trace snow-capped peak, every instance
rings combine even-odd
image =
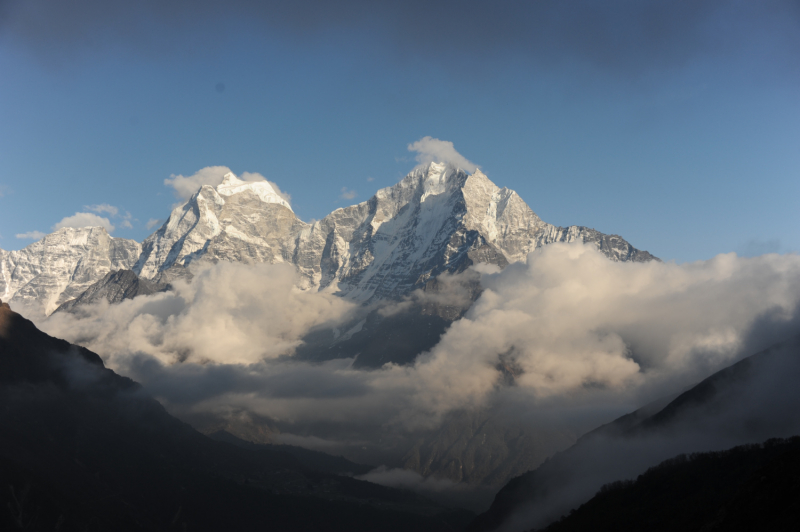
[[[447,191],[448,178],[459,170],[446,163],[440,163],[432,162],[428,167],[424,175],[422,183],[423,194],[420,201],[424,201],[427,197],[441,194]]]
[[[274,203],[282,205],[291,210],[289,203],[276,193],[273,187],[266,181],[244,181],[240,179],[233,173],[229,172],[223,176],[223,181],[216,188],[217,193],[223,196],[231,196],[240,192],[249,191],[253,192],[263,201],[267,203]]]

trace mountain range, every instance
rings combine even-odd
[[[293,355],[298,359],[315,362],[338,358],[354,359],[354,368],[378,368],[387,363],[411,364],[419,354],[431,349],[454,320],[462,317],[482,291],[476,274],[465,271],[478,262],[499,267],[525,260],[528,253],[551,243],[580,241],[593,244],[613,262],[658,260],[618,237],[580,226],[559,227],[543,222],[514,191],[496,186],[479,169],[471,174],[447,164],[429,163],[412,171],[396,185],[382,189],[365,202],[339,209],[313,223],[302,222],[288,203],[267,181],[244,181],[229,172],[217,186],[204,185],[184,203],[174,208],[165,223],[142,243],[112,237],[102,228],[64,228],[19,251],[0,251],[0,296],[32,317],[61,312],[77,312],[86,305],[102,301],[115,302],[169,289],[177,279],[191,280],[195,266],[221,261],[294,265],[298,288],[335,294],[361,304],[365,310],[336,329],[309,330]],[[500,487],[510,478],[538,465],[545,457],[573,442],[574,434],[544,433],[541,428],[509,426],[480,414],[463,412],[454,415],[442,430],[415,440],[395,465],[458,482]],[[460,300],[437,303],[436,295],[449,289],[444,274],[460,273]],[[424,294],[389,316],[379,311],[381,303],[406,299],[413,293]]]
[[[30,313],[74,312],[97,301],[116,302],[172,289],[172,283],[192,280],[196,267],[221,261],[293,265],[298,289],[331,293],[361,304],[363,311],[343,326],[310,330],[293,355],[303,361],[351,358],[353,368],[372,369],[389,362],[406,365],[437,343],[442,333],[467,311],[483,290],[471,265],[488,264],[501,269],[554,242],[593,243],[609,260],[641,262],[658,259],[617,237],[580,226],[558,227],[543,222],[515,192],[495,186],[479,169],[471,174],[445,164],[429,163],[362,203],[341,209],[312,224],[299,220],[286,200],[267,181],[245,182],[228,173],[218,186],[205,185],[171,213],[165,224],[142,243],[112,237],[102,228],[62,228],[20,251],[0,251],[0,295]],[[260,527],[267,507],[274,529],[460,529],[470,516],[414,495],[350,478],[368,472],[369,466],[299,448],[245,442],[224,431],[206,437],[170,415],[133,382],[106,369],[96,353],[47,336],[4,304],[0,304],[0,391],[8,408],[0,412],[2,479],[11,489],[9,524],[39,521],[65,529],[218,529],[232,526],[212,506],[224,508],[238,530]],[[670,477],[685,475],[678,459],[649,474],[647,469],[677,454],[703,452],[797,433],[800,427],[798,396],[792,390],[800,371],[797,354],[800,339],[795,338],[726,368],[680,394],[666,397],[574,440],[575,435],[516,425],[489,412],[455,410],[433,432],[415,435],[394,466],[429,477],[501,489],[490,509],[469,525],[471,531],[522,530],[547,526],[583,504],[577,517],[553,530],[606,518],[605,501],[634,499],[666,471]],[[736,481],[747,490],[755,470],[770,478],[775,447],[733,451],[719,459],[744,465]],[[735,490],[712,504],[726,512],[741,493]],[[381,313],[381,304],[400,301],[397,312]],[[513,384],[514,366],[497,367]],[[459,298],[437,298],[437,294],[452,291],[455,282]],[[715,518],[707,512],[694,520],[705,526]],[[638,481],[609,485],[641,474]],[[796,440],[785,444],[795,453]]]
[[[649,252],[638,250],[619,236],[605,234],[583,226],[558,227],[542,221],[514,191],[496,186],[479,169],[471,174],[443,163],[430,163],[412,171],[396,185],[382,189],[365,202],[337,210],[320,220],[309,224],[297,218],[288,202],[266,181],[244,182],[229,172],[218,186],[203,185],[188,201],[174,208],[166,222],[142,243],[110,236],[103,228],[63,228],[18,251],[0,251],[0,298],[50,314],[67,301],[78,299],[87,289],[113,271],[128,270],[162,288],[177,278],[191,277],[190,264],[220,262],[291,263],[297,271],[297,285],[303,289],[327,291],[360,302],[399,299],[443,273],[461,272],[474,263],[487,263],[501,266],[524,260],[529,252],[551,243],[580,241],[593,244],[613,261],[646,261],[656,259]],[[124,288],[110,298],[126,297]]]

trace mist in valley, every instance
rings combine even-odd
[[[433,347],[408,364],[388,363],[374,370],[354,367],[356,356],[318,361],[298,360],[293,354],[312,330],[333,330],[343,335],[371,311],[390,316],[432,296],[418,291],[402,301],[366,308],[331,294],[298,290],[290,265],[220,263],[195,269],[192,283],[176,282],[173,291],[85,307],[75,314],[59,312],[37,323],[45,331],[98,352],[110,368],[143,384],[170,412],[206,433],[224,429],[246,440],[299,445],[380,467],[369,476],[370,481],[434,492],[484,488],[483,505],[511,477],[538,466],[544,459],[572,445],[580,435],[650,402],[682,392],[718,370],[790,336],[798,330],[800,295],[800,257],[792,254],[746,258],[729,254],[689,264],[611,262],[591,245],[553,244],[531,254],[526,261],[500,269],[482,264],[460,275],[479,280],[482,292],[462,318],[455,320]],[[705,425],[700,432],[675,436],[682,444],[646,441],[640,445],[654,452],[626,465],[605,458],[608,468],[586,485],[589,491],[660,457],[742,441],[741,434],[725,438]],[[456,273],[435,296],[437,304],[464,305],[464,291]],[[612,442],[601,455],[636,456],[627,443]],[[763,410],[756,398],[740,397],[742,405],[750,404],[756,419]],[[766,423],[757,438],[783,435]]]

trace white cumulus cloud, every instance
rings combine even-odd
[[[201,169],[189,176],[177,175],[173,175],[163,181],[165,185],[173,188],[176,196],[183,200],[187,200],[204,185],[216,186],[221,183],[225,174],[231,172],[230,168],[223,166],[210,166]],[[243,172],[238,178],[244,181],[252,182],[259,181],[264,181],[268,182],[279,196],[284,199],[287,203],[291,204],[291,195],[281,190],[277,184],[266,179],[263,175],[253,172]]]
[[[290,353],[303,334],[312,326],[329,321],[346,318],[354,304],[336,296],[301,291],[294,286],[296,273],[291,265],[283,264],[261,264],[251,265],[221,262],[215,265],[199,270],[190,284],[176,283],[174,293],[137,298],[133,301],[98,309],[106,325],[98,329],[88,319],[72,323],[72,317],[64,313],[54,314],[48,326],[60,323],[71,323],[87,334],[88,342],[103,353],[145,352],[166,363],[182,362],[239,364],[252,363]]]
[[[96,214],[87,212],[76,212],[74,215],[66,217],[52,227],[53,231],[66,227],[80,228],[85,227],[104,227],[109,233],[113,232],[115,228],[108,218],[102,217]]]
[[[478,166],[467,159],[456,151],[452,142],[426,136],[408,145],[408,150],[418,154],[414,157],[420,166],[433,162],[446,163],[469,172],[473,172],[479,168]]]
[[[154,219],[152,218],[148,220],[146,224],[145,224],[147,229],[150,230],[152,229],[161,223],[162,223],[163,220],[159,219]]]

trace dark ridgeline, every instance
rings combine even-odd
[[[387,488],[333,473],[347,469],[347,461],[304,451],[269,449],[252,450],[208,438],[168,414],[160,404],[145,393],[138,384],[105,368],[97,354],[42,333],[30,322],[0,302],[0,529],[117,531],[138,530],[265,530],[286,531],[309,530],[460,530],[472,517],[469,513],[445,508],[407,491]],[[352,464],[353,473],[362,473],[364,466]]]
[[[544,529],[548,532],[693,532],[749,532],[753,531],[792,532],[800,528],[800,436],[789,439],[770,439],[762,445],[741,446],[726,451],[680,455],[648,470],[634,481],[620,481],[606,485],[589,501],[568,515]]]
[[[542,529],[562,517],[565,521],[550,525],[552,531],[593,530],[796,530],[780,527],[789,522],[800,523],[800,441],[796,438],[706,454],[696,452],[724,449],[743,444],[763,442],[769,438],[800,434],[800,394],[796,388],[800,377],[800,335],[718,371],[682,394],[655,402],[584,435],[574,446],[553,456],[536,469],[513,479],[500,490],[488,511],[478,516],[467,529],[471,532],[487,532],[502,527],[509,530]],[[670,460],[642,475],[650,467],[687,452],[692,456]],[[757,523],[752,529],[741,523]],[[787,490],[784,497],[771,496]]]

